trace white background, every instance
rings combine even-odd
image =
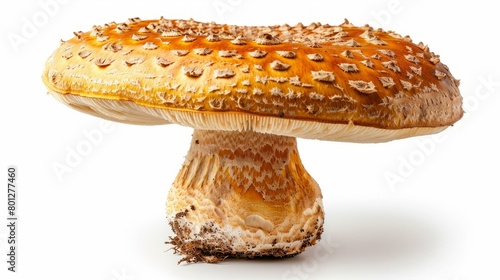
[[[500,79],[498,41],[498,14],[491,1],[416,1],[394,0],[366,1],[263,1],[247,0],[117,1],[24,0],[20,1],[1,1],[0,54],[2,85],[0,104],[0,178],[1,184],[0,279],[144,280],[149,279],[362,279],[435,280],[500,279],[500,139],[498,135]],[[114,21],[120,22],[135,16],[150,20],[160,16],[247,25],[295,24],[317,22],[340,25],[346,17],[356,25],[369,24],[411,36],[416,43],[423,41],[449,66],[454,76],[460,79],[467,113],[458,124],[435,137],[422,137],[381,144],[357,144],[299,140],[299,147],[304,164],[322,188],[326,213],[325,230],[321,243],[295,258],[280,260],[229,260],[219,264],[176,265],[179,259],[164,242],[171,233],[165,218],[165,201],[169,187],[181,165],[190,140],[191,130],[177,125],[149,127],[104,123],[98,119],[67,108],[48,95],[40,79],[45,60],[58,45],[60,39],[70,39],[77,30],[87,31],[94,25]],[[6,183],[6,169],[11,163],[18,166],[18,273],[7,272]],[[102,135],[79,161],[67,162],[74,150],[90,143],[85,134]],[[72,170],[58,176],[54,169],[56,164],[63,164]],[[398,181],[387,181],[388,175],[397,177]]]

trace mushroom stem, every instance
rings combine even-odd
[[[300,160],[296,138],[251,132],[195,130],[189,151],[182,167],[168,195],[167,210],[169,222],[175,234],[168,243],[173,245],[176,252],[185,255],[181,262],[217,262],[228,257],[251,258],[264,256],[281,257],[292,256],[304,251],[306,247],[313,245],[319,240],[323,229],[323,211],[320,188],[313,178],[307,173]]]

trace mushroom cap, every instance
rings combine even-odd
[[[104,118],[127,123],[142,124],[161,124],[176,123],[198,129],[238,131],[246,130],[297,137],[350,142],[380,142],[441,131],[461,118],[463,114],[459,83],[451,74],[447,66],[422,43],[414,44],[409,37],[403,37],[391,31],[375,30],[369,26],[355,27],[347,21],[338,26],[313,23],[309,25],[240,26],[198,22],[193,20],[142,20],[134,18],[124,23],[112,23],[94,27],[88,32],[75,32],[75,37],[63,43],[48,59],[42,79],[52,95],[75,109]]]

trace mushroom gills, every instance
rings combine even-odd
[[[251,258],[268,256],[275,257],[284,257],[293,256],[302,252],[309,246],[314,245],[320,238],[323,228],[323,212],[321,191],[317,183],[307,172],[300,161],[295,138],[247,131],[227,131],[195,130],[189,151],[182,167],[168,195],[167,210],[169,222],[175,235],[168,243],[174,246],[174,251],[185,256],[180,262],[217,262],[228,257]]]

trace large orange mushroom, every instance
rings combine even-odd
[[[135,18],[123,23],[112,23],[94,27],[88,32],[76,32],[74,38],[63,42],[47,61],[43,79],[51,95],[60,101],[80,111],[114,121],[136,124],[180,124],[194,129],[191,147],[168,196],[167,209],[168,219],[175,235],[170,241],[178,252],[186,256],[182,260],[213,262],[229,257],[290,256],[300,253],[320,239],[324,221],[321,190],[302,165],[296,145],[296,137],[326,140],[371,143],[440,132],[461,118],[463,110],[457,81],[440,59],[423,44],[413,44],[410,38],[366,26],[356,27],[346,21],[338,26],[316,24],[251,27],[198,22],[193,20],[142,20]]]

